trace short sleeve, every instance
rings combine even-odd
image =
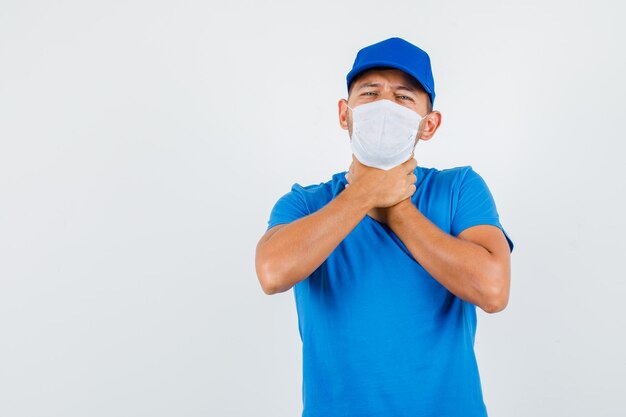
[[[296,183],[292,185],[291,190],[279,198],[273,207],[270,214],[266,231],[272,227],[279,224],[290,223],[309,214],[309,211],[301,191],[303,187]]]
[[[463,177],[459,189],[458,198],[451,225],[451,234],[457,236],[464,230],[475,225],[486,224],[497,226],[502,230],[506,238],[512,253],[514,246],[513,242],[508,235],[501,224],[494,199],[486,183],[480,175],[470,166]]]

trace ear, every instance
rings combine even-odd
[[[427,140],[431,139],[441,124],[442,116],[440,112],[436,110],[434,110],[427,115],[425,120],[422,121],[422,132],[419,136],[419,140]]]
[[[338,102],[338,110],[339,122],[342,129],[347,130],[348,130],[348,126],[346,113],[348,109],[347,106],[347,100],[342,98]]]

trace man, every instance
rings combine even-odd
[[[495,203],[483,178],[468,165],[440,170],[418,166],[413,156],[417,140],[431,140],[441,122],[441,113],[433,109],[435,91],[429,56],[418,47],[400,38],[391,38],[361,49],[347,78],[348,98],[338,101],[340,127],[348,131],[353,152],[350,170],[334,174],[330,181],[308,186],[295,185],[273,205],[267,230],[256,247],[256,269],[261,286],[267,295],[294,289],[303,352],[303,417],[419,417],[487,416],[474,349],[477,306],[489,313],[499,312],[508,304],[512,242],[500,223]]]

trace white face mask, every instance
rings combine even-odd
[[[365,165],[385,170],[393,168],[409,159],[417,143],[416,138],[420,122],[424,118],[414,111],[406,107],[386,99],[381,99],[352,108],[348,106],[352,111],[353,128],[351,142],[352,151],[358,160]]]

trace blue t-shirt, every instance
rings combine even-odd
[[[302,346],[303,368],[302,396],[304,417],[487,417],[474,348],[476,325],[476,306],[455,296],[437,281],[416,261],[403,243],[387,225],[366,215],[315,271],[293,287]],[[468,227],[483,224],[495,225],[503,230],[512,253],[513,243],[502,227],[493,197],[482,177],[468,165],[441,170],[416,166],[417,188],[411,200],[427,218],[445,232],[455,236]],[[331,181],[305,186],[296,183],[276,203],[271,211],[267,229],[282,223],[289,223],[320,209],[343,191],[347,182],[344,171],[333,175]]]

